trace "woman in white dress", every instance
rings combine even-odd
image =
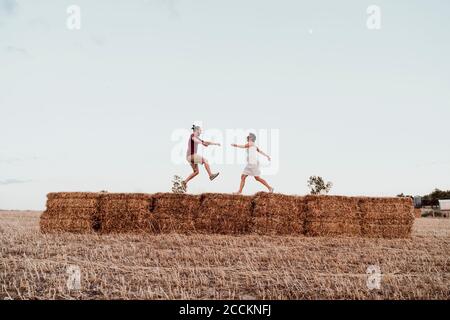
[[[267,188],[270,193],[272,193],[274,189],[263,179],[260,177],[261,171],[259,165],[258,156],[258,152],[264,156],[270,161],[271,160],[270,156],[265,153],[258,148],[255,144],[256,138],[256,134],[250,133],[247,138],[247,144],[243,145],[232,144],[233,147],[242,148],[246,149],[247,153],[247,164],[241,176],[241,179],[239,191],[235,194],[241,194],[245,185],[246,178],[249,176],[253,176],[257,181],[261,183]]]

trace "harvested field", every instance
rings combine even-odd
[[[253,196],[208,193],[200,195],[177,194],[173,193],[143,194],[73,193],[73,198],[69,193],[49,194],[47,208],[42,217],[41,225],[43,233],[54,231],[116,233],[138,232],[157,233],[182,233],[227,234],[238,235],[254,233],[268,235],[294,235],[305,234],[311,236],[337,236],[341,235],[352,236],[403,238],[409,237],[414,219],[414,209],[410,198],[377,198],[333,196],[295,196],[279,194],[270,194],[261,192]]]
[[[62,234],[44,234],[39,231],[39,212],[0,212],[0,298],[25,299],[226,299],[450,299],[450,219],[426,218],[415,219],[412,237],[408,239],[391,239],[336,237],[273,236],[250,235],[238,236],[221,235],[135,234],[117,234],[111,235],[66,233]],[[67,276],[66,272],[69,265],[77,265],[81,271],[81,291],[69,291],[66,286]],[[370,290],[366,286],[368,266],[375,264],[381,268],[382,276],[380,289]]]
[[[419,208],[415,208],[414,210],[414,214],[415,218],[419,218],[422,217],[422,210]]]

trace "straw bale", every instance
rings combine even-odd
[[[253,210],[251,227],[250,231],[258,234],[279,235],[298,235],[304,233],[304,225],[307,209],[305,197],[260,192],[256,194],[253,200]]]
[[[89,219],[58,219],[46,217],[45,216],[40,218],[40,230],[44,233],[56,233],[60,232],[83,233],[87,233],[94,232],[96,227],[94,221]]]
[[[252,221],[253,197],[249,196],[212,193],[207,193],[202,195],[201,199],[201,203],[195,224],[196,231],[201,233],[224,234],[244,234],[250,231],[250,225]]]
[[[349,220],[357,220],[361,219],[361,212],[359,204],[359,198],[355,197],[335,196],[313,195],[315,196],[310,195],[306,197],[307,201],[308,211],[306,219],[311,221],[316,219],[323,220],[338,220],[342,219]]]
[[[413,221],[414,217],[414,208],[412,200],[409,198],[395,197],[397,198],[383,198],[365,197],[360,198],[360,205],[363,216],[364,219],[375,220],[402,221]]]
[[[358,223],[353,223],[348,221],[342,220],[340,221],[336,220],[332,222],[324,220],[322,221],[318,220],[316,221],[306,221],[305,226],[305,234],[308,236],[359,236],[362,234],[361,225]]]
[[[401,238],[410,237],[414,220],[414,207],[411,199],[398,197],[394,198],[383,198],[363,197],[360,202],[360,206],[363,213],[362,226],[362,232],[364,236],[370,237]]]
[[[139,193],[132,194],[116,193],[106,193],[101,196],[99,208],[99,215],[100,227],[99,231],[102,233],[127,233],[154,232],[154,220],[151,211],[153,199],[151,195]]]
[[[362,225],[362,233],[365,237],[382,238],[406,238],[410,237],[412,230],[412,224],[386,224],[366,223]]]
[[[48,200],[47,204],[47,208],[50,209],[56,209],[56,210],[64,208],[97,208],[98,206],[98,202],[99,198],[88,198],[84,199],[78,198],[58,198],[56,199]]]
[[[103,193],[95,192],[59,192],[55,193],[50,193],[46,196],[48,200],[59,199],[90,199],[97,198]]]
[[[167,193],[159,193],[154,195],[154,198],[152,214],[154,219],[155,228],[156,232],[163,233],[177,232],[178,233],[190,233],[195,231],[195,222],[200,205],[201,197],[198,195],[183,194]]]
[[[97,208],[87,208],[79,207],[81,208],[69,207],[61,207],[59,208],[54,208],[45,210],[44,213],[48,218],[55,219],[87,219],[85,220],[95,219],[97,216]]]
[[[92,232],[99,228],[98,213],[98,206],[100,197],[100,193],[52,193],[47,196],[47,207],[41,217],[41,230],[44,232],[74,232],[78,233],[85,232]]]

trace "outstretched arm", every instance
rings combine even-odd
[[[206,146],[212,145],[219,146],[222,144],[214,142],[203,141],[203,145]]]
[[[233,144],[231,146],[239,148],[248,148],[249,146],[248,142],[247,144],[243,145]]]
[[[269,155],[268,155],[264,152],[258,148],[257,147],[257,151],[264,156],[270,161],[271,161],[271,159]]]
[[[220,143],[211,142],[207,141],[205,141],[197,137],[193,137],[193,139],[196,143],[201,144],[206,147],[210,145],[215,145],[220,146]]]

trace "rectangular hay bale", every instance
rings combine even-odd
[[[396,238],[406,238],[411,236],[412,228],[414,221],[414,208],[412,199],[400,197],[390,198],[383,198],[365,197],[360,200],[361,209],[363,213],[362,226],[362,232],[364,236],[371,237]]]
[[[401,225],[397,224],[371,224],[367,223],[362,225],[362,232],[364,236],[374,238],[406,238],[410,237],[412,230],[412,225],[406,224]]]
[[[99,218],[100,226],[99,231],[102,233],[135,233],[148,232],[153,233],[154,229],[153,218],[151,212],[153,198],[151,194],[134,193],[136,194],[109,193],[102,195],[99,207]]]
[[[39,223],[41,232],[46,233],[57,233],[61,232],[82,233],[89,233],[94,232],[95,227],[93,221],[88,219],[57,219],[45,217],[41,217]]]
[[[365,197],[361,197],[360,200],[360,204],[361,210],[363,214],[363,218],[367,220],[376,220],[399,221],[413,221],[414,217],[414,208],[412,200],[413,199],[400,197],[392,198],[383,198]]]
[[[48,200],[61,199],[96,199],[103,193],[99,192],[55,192],[47,194],[47,198]]]
[[[201,233],[224,234],[244,234],[249,233],[252,217],[253,197],[249,196],[212,193],[207,193],[202,195],[201,202],[197,218],[195,221],[195,227],[196,231]]]
[[[97,219],[97,215],[98,209],[96,208],[88,208],[78,207],[80,208],[72,207],[62,207],[56,208],[46,209],[43,214],[47,217],[51,219],[74,219],[74,220],[78,219],[93,220],[93,221]]]
[[[181,194],[169,193],[159,193],[154,195],[153,209],[152,212],[156,231],[160,233],[168,233],[172,232],[181,233],[190,233],[195,232],[195,222],[200,205],[201,197],[200,195]]]
[[[259,234],[272,235],[298,235],[304,233],[304,226],[307,209],[306,197],[261,192],[256,194],[253,200],[253,209],[251,229],[250,232]]]
[[[308,211],[306,219],[309,220],[323,219],[332,220],[359,220],[363,216],[359,204],[359,198],[355,197],[337,196],[313,195],[306,196]]]
[[[40,227],[42,232],[73,232],[77,233],[92,232],[98,227],[98,205],[100,197],[100,193],[51,193],[47,195],[47,207],[41,216]]]
[[[361,225],[358,223],[351,222],[343,220],[339,221],[335,220],[331,222],[324,220],[317,220],[315,221],[307,221],[305,225],[305,234],[308,236],[359,236],[362,234]]]
[[[63,208],[97,208],[98,206],[99,197],[94,197],[96,198],[89,198],[85,199],[79,198],[63,198],[51,199],[47,201],[47,208],[50,209],[55,209],[57,210]]]
[[[355,197],[337,196],[313,195],[306,196],[307,202],[307,212],[305,222],[305,234],[308,236],[361,236],[361,223],[362,215],[359,204],[359,198]]]

